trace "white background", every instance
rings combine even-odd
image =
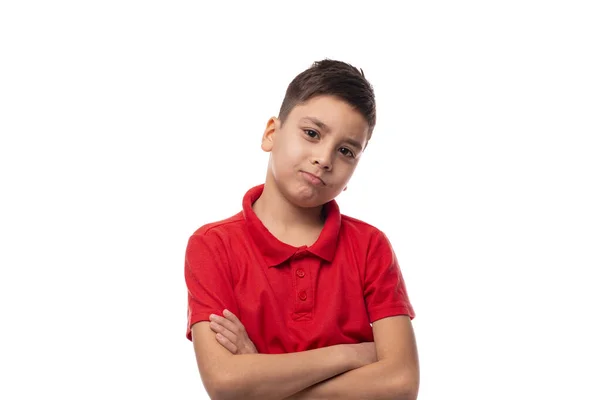
[[[0,399],[179,399],[204,397],[191,343],[185,337],[187,293],[183,276],[184,253],[188,238],[200,225],[238,213],[245,190],[263,181],[268,155],[260,151],[260,137],[269,117],[276,115],[289,81],[313,62],[326,57],[344,60],[362,68],[376,89],[379,119],[371,143],[348,188],[338,199],[342,212],[370,222],[388,234],[396,251],[417,316],[413,321],[419,346],[422,378],[419,399],[599,399],[599,253],[600,15],[593,1],[415,2],[294,2],[160,2],[156,1],[50,2],[6,1],[0,7],[0,311]]]

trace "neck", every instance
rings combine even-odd
[[[289,202],[278,189],[274,181],[267,177],[262,194],[253,205],[253,209],[257,216],[269,231],[281,234],[292,233],[296,231],[304,231],[312,229],[319,229],[323,227],[324,221],[322,213],[323,206],[308,208],[299,207]]]

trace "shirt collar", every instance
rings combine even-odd
[[[250,189],[245,195],[243,199],[243,213],[251,238],[257,246],[267,263],[269,267],[280,265],[292,256],[300,249],[306,248],[306,250],[329,262],[332,261],[335,253],[341,222],[341,217],[338,205],[334,199],[324,205],[324,211],[326,218],[324,226],[318,239],[313,245],[309,246],[295,247],[282,242],[272,235],[257,216],[252,208],[253,203],[259,198],[262,193],[264,188],[264,183]]]

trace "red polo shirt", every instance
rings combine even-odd
[[[211,313],[221,315],[225,307],[239,317],[259,353],[273,354],[303,351],[338,344],[373,341],[372,322],[388,316],[407,315],[414,319],[414,314],[397,261],[390,243],[384,234],[374,227],[356,219],[341,215],[337,203],[333,200],[325,205],[326,221],[318,240],[311,246],[293,247],[278,240],[267,230],[252,209],[252,204],[259,198],[264,186],[260,185],[249,190],[243,198],[243,211],[225,220],[205,225],[197,230],[189,239],[185,260],[185,278],[188,290],[188,320],[186,336],[191,341],[191,326],[200,321],[208,321]]]

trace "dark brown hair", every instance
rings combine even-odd
[[[291,111],[296,105],[301,104],[319,95],[329,95],[338,97],[353,107],[363,115],[369,126],[369,133],[368,138],[370,138],[376,123],[376,105],[373,87],[367,80],[362,70],[342,61],[326,59],[312,63],[311,67],[297,75],[288,86],[278,117],[283,124]]]

